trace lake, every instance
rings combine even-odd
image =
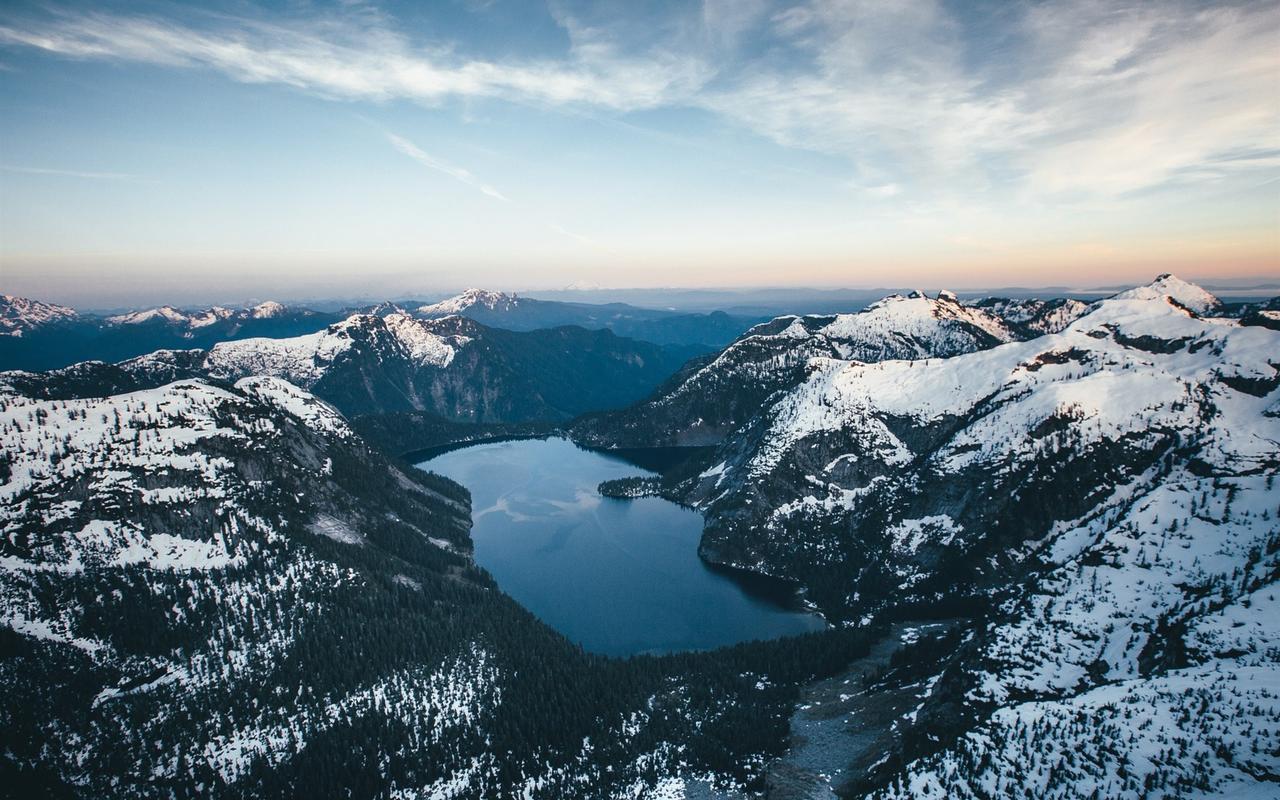
[[[601,497],[596,488],[603,480],[650,473],[609,454],[582,449],[564,438],[548,438],[479,444],[447,452],[417,465],[460,482],[472,492],[474,560],[491,573],[501,588],[547,623],[589,651],[616,656],[712,648],[748,640],[772,638],[823,629],[820,617],[787,606],[774,592],[760,591],[760,581],[745,581],[710,568],[696,553],[704,521],[698,513],[657,497],[624,500]]]

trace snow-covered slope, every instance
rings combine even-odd
[[[160,320],[189,326],[193,319],[186,313],[171,306],[162,306],[154,308],[129,312],[124,314],[108,317],[105,322],[115,325],[135,325]]]
[[[978,619],[962,649],[949,651],[910,714],[897,721],[899,749],[885,753],[861,788],[871,789],[894,777],[886,797],[1137,796],[1154,787],[1178,785],[1181,796],[1268,796],[1280,742],[1280,629],[1268,613],[1280,574],[1280,332],[1199,315],[1217,304],[1200,289],[1164,275],[1154,283],[1101,302],[1058,333],[948,358],[866,364],[831,357],[811,360],[807,378],[721,447],[712,468],[686,486],[684,499],[701,505],[709,520],[701,551],[711,559],[795,579],[829,615],[858,623],[910,614]]]
[[[256,338],[216,344],[207,355],[205,365],[213,376],[274,375],[306,387],[314,385],[336,361],[356,347],[362,346],[385,349],[384,357],[401,356],[414,367],[445,367],[452,360],[457,350],[470,340],[464,336],[443,336],[436,333],[426,324],[401,314],[384,316],[356,315],[315,334],[283,339]]]
[[[287,312],[287,307],[277,301],[265,301],[247,309],[250,316],[257,319],[263,319],[277,317]]]
[[[975,301],[970,304],[995,316],[1012,329],[1020,333],[1019,338],[1028,338],[1049,333],[1057,333],[1090,310],[1091,305],[1082,301],[1068,298],[1045,300],[1034,298],[1016,299],[989,297]]]
[[[356,314],[316,332],[285,338],[256,337],[219,342],[208,349],[163,349],[113,364],[89,362],[51,371],[47,380],[32,372],[0,372],[0,383],[44,396],[66,398],[152,387],[181,378],[202,378],[224,383],[255,375],[275,376],[311,391],[350,415],[421,411],[460,423],[501,423],[564,420],[588,410],[622,406],[644,396],[699,350],[622,339],[608,332],[569,327],[522,332],[492,329],[467,318],[416,319],[399,311],[382,315]]]
[[[782,317],[754,327],[711,360],[692,364],[648,400],[631,409],[583,421],[574,433],[585,441],[612,446],[705,445],[719,442],[750,420],[774,393],[797,386],[804,378],[805,365],[813,358],[827,357],[864,362],[950,356],[982,349],[1019,338],[1003,321],[981,309],[964,306],[946,290],[933,299],[921,293],[886,297],[858,313],[832,316]]]
[[[20,337],[30,332],[47,325],[74,321],[78,319],[77,311],[70,308],[6,294],[0,296],[0,336]]]
[[[416,309],[416,313],[427,318],[435,318],[466,313],[474,309],[481,309],[489,311],[510,311],[520,305],[521,300],[517,295],[472,288],[460,294],[436,303],[421,306]]]
[[[781,741],[777,724],[797,682],[812,679],[808,664],[860,645],[858,635],[739,647],[726,654],[626,662],[589,656],[522,610],[470,562],[469,495],[453,482],[395,464],[369,449],[328,404],[277,378],[250,377],[222,387],[188,379],[150,389],[82,399],[51,399],[31,375],[23,395],[11,385],[0,395],[0,759],[6,797],[320,797],[340,787],[368,797],[587,800],[672,796],[692,776],[738,794]]]
[[[337,538],[345,547],[378,548],[393,529],[431,543],[438,566],[410,556],[397,567],[420,586],[445,579],[444,569],[467,570],[468,526],[464,492],[404,474],[366,448],[331,407],[276,379],[250,378],[224,389],[189,380],[139,392],[86,400],[38,400],[11,394],[0,397],[0,529],[0,630],[8,638],[0,670],[6,765],[21,770],[38,766],[83,794],[157,795],[160,786],[231,786],[296,754],[301,741],[389,703],[402,709],[398,716],[427,741],[471,727],[494,702],[483,648],[455,641],[432,660],[390,668],[365,659],[362,680],[344,682],[313,673],[303,684],[279,670],[314,638],[314,629],[373,578],[332,560],[322,543]],[[40,787],[42,778],[19,772]]]
[[[1185,281],[1171,274],[1166,273],[1159,276],[1150,284],[1124,291],[1116,295],[1116,299],[1142,299],[1146,300],[1168,298],[1197,314],[1205,315],[1220,311],[1223,306],[1220,300],[1209,292],[1198,286]]]
[[[919,291],[906,296],[893,295],[875,303],[859,313],[839,315],[818,332],[841,344],[844,358],[862,361],[878,361],[896,358],[948,357],[1017,338],[1004,322],[980,309],[962,305],[953,293],[944,290],[934,299]]]

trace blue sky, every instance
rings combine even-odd
[[[6,3],[0,14],[0,283],[5,291],[80,303],[152,298],[184,301],[438,291],[476,284],[521,290],[587,281],[605,286],[1114,284],[1170,269],[1191,277],[1276,276],[1280,269],[1280,7],[1273,3],[853,2],[554,3],[447,0],[435,3],[295,2],[186,6],[162,2],[72,4]]]

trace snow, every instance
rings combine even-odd
[[[235,312],[230,309],[218,306],[214,306],[207,310],[202,312],[195,312],[190,315],[187,320],[189,327],[194,328],[207,327],[234,316]]]
[[[477,306],[492,311],[514,309],[521,301],[517,295],[472,288],[460,294],[437,303],[424,305],[416,309],[417,313],[423,316],[433,318],[461,314]]]
[[[428,321],[416,320],[402,313],[393,313],[383,317],[357,314],[316,333],[283,339],[255,338],[219,343],[208,351],[204,365],[214,377],[230,378],[255,375],[267,375],[281,378],[304,388],[311,388],[345,355],[376,346],[381,341],[400,349],[415,367],[444,368],[451,363],[458,349],[470,340],[462,336],[445,337],[433,332]]]
[[[964,529],[949,516],[944,514],[915,519],[903,520],[887,529],[886,533],[894,550],[902,554],[915,554],[921,546],[933,540],[940,545],[949,545]]]
[[[1162,677],[1109,684],[1065,700],[1030,702],[1001,709],[954,748],[908,766],[906,775],[885,791],[872,795],[880,799],[1023,797],[1069,800],[1082,797],[1137,798],[1150,796],[1191,797],[1275,798],[1275,785],[1257,776],[1276,775],[1280,760],[1280,670],[1275,667],[1245,667],[1230,662],[1175,670]],[[1153,786],[1182,787],[1177,793],[1150,795]]]
[[[128,325],[144,323],[157,319],[163,319],[173,323],[186,324],[190,321],[187,315],[172,306],[164,306],[156,308],[136,311],[106,318],[108,323],[120,325]]]
[[[1216,406],[1227,414],[1208,421],[1209,447],[1219,449],[1228,437],[1235,455],[1256,460],[1274,449],[1274,437],[1251,434],[1249,425],[1235,426],[1227,418],[1252,419],[1262,414],[1264,399],[1246,396],[1222,384],[1223,377],[1268,378],[1275,374],[1267,362],[1278,341],[1275,331],[1197,319],[1162,295],[1126,295],[1102,303],[1060,333],[941,360],[895,361],[865,364],[834,359],[814,359],[809,379],[775,406],[770,434],[751,465],[754,475],[768,472],[798,441],[824,430],[838,430],[861,445],[856,452],[873,452],[887,464],[905,464],[914,455],[890,430],[883,418],[904,416],[922,425],[967,414],[981,403],[995,409],[964,429],[941,459],[951,471],[1005,449],[1011,438],[1022,442],[1017,458],[1032,456],[1039,443],[1027,434],[1050,417],[1061,415],[1077,419],[1076,430],[1094,441],[1159,424],[1184,429],[1200,427],[1194,386],[1211,385]],[[1127,336],[1196,342],[1170,353],[1152,353],[1116,340],[1116,330]]]
[[[207,353],[204,366],[216,377],[232,377],[246,375],[269,375],[279,377],[304,387],[314,385],[335,360],[353,347],[353,341],[340,324],[316,333],[286,339],[252,338],[215,344]]]
[[[1185,281],[1171,274],[1165,274],[1158,277],[1153,283],[1121,292],[1114,297],[1119,300],[1145,300],[1169,298],[1199,314],[1205,314],[1220,309],[1222,305],[1219,299],[1199,286]]]
[[[25,298],[5,294],[0,296],[0,335],[20,337],[25,333],[51,323],[73,321],[78,319],[78,312],[68,307],[51,304]]]
[[[241,379],[234,384],[237,390],[270,403],[300,420],[307,426],[343,438],[354,437],[353,433],[341,413],[327,403],[280,378],[269,376],[253,376]]]
[[[825,335],[855,345],[866,346],[872,343],[911,340],[918,342],[916,356],[921,357],[929,355],[949,355],[969,349],[970,330],[976,329],[997,342],[1013,341],[1016,337],[1003,322],[981,310],[959,304],[950,292],[931,300],[922,293],[914,293],[910,296],[892,295],[873,304],[859,313],[840,315],[820,331]],[[861,360],[872,360],[862,356]]]
[[[420,365],[444,368],[451,363],[457,351],[445,338],[431,331],[423,322],[403,314],[392,314],[384,317],[384,323],[398,341],[405,347],[413,361]],[[456,343],[463,344],[468,340],[464,337],[453,337]]]
[[[1021,476],[1059,451],[1086,462],[1118,442],[1135,451],[1175,443],[1178,450],[1124,474],[1076,518],[1057,520],[1041,538],[1004,553],[1013,561],[1035,558],[1039,567],[1001,609],[966,669],[967,699],[983,722],[943,753],[911,763],[882,797],[1133,797],[1155,787],[1183,787],[1175,796],[1273,797],[1275,785],[1257,779],[1280,769],[1280,615],[1275,578],[1280,572],[1280,493],[1275,486],[1280,445],[1280,398],[1274,354],[1280,351],[1280,332],[1197,315],[1217,308],[1198,287],[1163,276],[1152,284],[1102,301],[1058,333],[950,358],[865,364],[830,358],[811,361],[809,378],[769,408],[763,438],[744,453],[748,481],[724,501],[732,508],[766,492],[749,493],[777,470],[782,485],[795,486],[795,467],[818,441],[827,467],[787,498],[782,497],[765,522],[769,540],[822,564],[823,540],[802,539],[810,514],[852,514],[874,497],[888,511],[885,564],[910,588],[935,566],[917,555],[928,545],[959,544],[983,531],[962,529],[940,503],[909,515],[892,504],[895,490],[909,496],[917,476]],[[1177,637],[1185,641],[1185,664],[1178,664]],[[909,434],[923,430],[944,431],[937,438]],[[927,703],[902,719],[911,725]]]
[[[276,317],[281,315],[286,312],[286,307],[280,303],[273,301],[266,301],[252,307],[249,311],[251,317],[255,319],[263,319]]]

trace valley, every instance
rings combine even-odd
[[[982,797],[1009,792],[1068,798],[1090,785],[1124,797],[1161,784],[1186,797],[1225,789],[1264,796],[1280,737],[1272,593],[1279,574],[1280,364],[1266,307],[1233,314],[1196,285],[1164,277],[1089,305],[1028,300],[962,304],[953,294],[893,296],[854,314],[779,319],[751,329],[718,353],[685,359],[675,350],[578,328],[503,332],[462,317],[356,314],[313,335],[220,343],[205,351],[161,351],[118,363],[0,373],[4,538],[0,543],[6,781],[38,794],[85,796],[124,785],[133,796],[318,794],[337,784],[369,797]],[[1138,729],[1117,721],[1116,703],[1150,708]],[[821,617],[779,603],[778,587],[794,587]],[[1213,713],[1179,713],[1183,694]]]

